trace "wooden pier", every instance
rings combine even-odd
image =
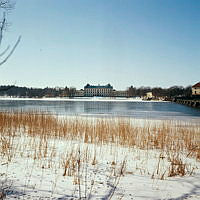
[[[196,108],[200,108],[200,100],[194,99],[195,100],[181,99],[176,99],[176,98],[172,100],[174,102],[185,105]]]

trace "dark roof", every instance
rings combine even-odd
[[[92,85],[88,84],[83,88],[108,88],[113,89],[113,86],[109,85],[111,84],[103,85]]]
[[[191,87],[200,87],[200,82],[197,83]]]

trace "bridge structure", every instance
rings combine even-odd
[[[181,99],[177,98],[179,99],[174,98],[173,100],[172,98],[172,101],[177,103],[185,105],[196,108],[200,108],[200,99]]]

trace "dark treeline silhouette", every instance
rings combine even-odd
[[[76,88],[71,87],[59,88],[51,88],[47,87],[42,89],[43,88],[32,88],[13,86],[0,86],[0,96],[4,96],[23,97],[31,97],[29,98],[36,97],[40,98],[43,97],[74,97],[76,92]],[[152,87],[141,87],[137,88],[132,86],[127,89],[127,96],[130,97],[141,97],[145,96],[147,92],[152,92],[153,96],[156,98],[163,98],[184,97],[191,97],[192,91],[191,86],[185,87],[179,86],[175,86],[167,88],[156,87],[150,88]]]
[[[147,92],[152,92],[152,95],[156,98],[166,97],[170,98],[175,97],[191,97],[192,93],[192,87],[190,86],[185,87],[181,86],[173,86],[168,88],[154,87],[153,88],[149,87],[141,87],[137,88],[132,86],[128,88],[128,95],[129,97],[140,96],[140,97],[145,96]]]
[[[75,94],[76,89],[71,87],[71,88],[66,87],[64,88],[51,88],[47,87],[43,89],[41,88],[32,88],[13,86],[0,86],[0,96],[4,96],[21,97],[28,97],[30,98],[35,97],[39,98],[44,97],[73,97]]]

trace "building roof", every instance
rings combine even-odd
[[[113,86],[109,85],[111,84],[103,85],[92,85],[88,84],[83,88],[106,88],[113,89]]]
[[[200,87],[200,82],[197,83],[191,87]]]

